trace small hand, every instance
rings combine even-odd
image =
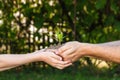
[[[65,61],[62,61],[62,58],[54,53],[52,52],[46,52],[46,54],[44,60],[44,61],[54,67],[59,68],[57,69],[62,69],[71,65],[72,65],[72,62],[71,64],[69,60]]]
[[[50,65],[59,69],[64,69],[64,68],[69,66],[73,64],[72,63],[71,64],[69,60],[67,61],[62,61],[62,58],[54,53],[55,52],[47,51],[40,53],[38,52],[40,51],[36,52],[40,54],[40,56],[42,60],[43,61]]]

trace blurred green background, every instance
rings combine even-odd
[[[62,42],[63,43],[70,41],[76,40],[76,41],[92,43],[100,43],[112,41],[116,40],[120,40],[120,0],[0,0],[0,53],[3,54],[23,54],[36,51],[37,50],[48,47],[51,45],[58,44],[58,42],[55,38],[55,33],[57,26],[64,33],[64,37],[65,37]],[[42,62],[38,62],[25,65],[6,71],[2,72],[0,72],[0,80],[119,80],[120,68],[119,64],[117,64],[96,59],[88,57],[83,57],[85,58],[82,58],[78,61],[74,63],[74,65],[63,70],[57,70]]]

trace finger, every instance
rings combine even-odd
[[[74,53],[70,55],[69,55],[64,58],[64,62],[65,61],[71,60],[70,61],[75,58],[75,54]]]
[[[69,60],[65,61],[61,61],[57,60],[56,63],[56,64],[61,65],[65,65],[71,63],[71,61]]]
[[[59,54],[60,53],[58,49],[56,49],[55,52],[55,54]]]
[[[72,47],[70,47],[66,45],[63,46],[58,49],[59,54],[65,51],[66,50],[70,49]]]
[[[68,58],[66,57],[70,55],[70,54],[74,54],[75,50],[75,49],[72,48],[72,49],[67,50],[61,54],[58,55],[60,55],[64,58]]]
[[[62,70],[64,68],[60,66],[56,66],[56,68]]]
[[[52,57],[57,60],[60,61],[62,61],[62,57],[59,56],[54,53],[53,53]]]
[[[69,63],[65,65],[62,67],[65,68],[72,65],[72,63]]]
[[[69,63],[65,65],[57,65],[58,70],[59,69],[63,69],[67,67],[72,65],[72,63]]]

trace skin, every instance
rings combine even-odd
[[[112,61],[118,63],[120,63],[120,41],[108,42],[109,43],[94,44],[86,43],[82,43],[75,41],[71,41],[73,42],[68,42],[63,46],[59,48],[59,49],[55,51],[55,54],[54,51],[48,51],[50,50],[46,51],[40,50],[36,52],[25,54],[1,54],[0,57],[0,71],[1,71],[13,68],[24,64],[38,61],[43,61],[50,65],[59,69],[62,69],[71,65],[73,64],[70,62],[73,62],[79,59],[81,58],[79,57],[90,56],[96,57],[107,61]],[[62,59],[63,57],[63,61]]]
[[[71,65],[73,64],[69,62],[71,61],[62,61],[60,56],[56,55],[54,52],[46,51],[45,52],[42,50],[40,50],[32,53],[24,54],[1,54],[0,57],[0,71],[2,71],[13,68],[18,66],[23,65],[27,63],[35,62],[40,61],[46,62],[48,64],[56,68],[61,69],[62,69]]]
[[[81,58],[82,57],[86,56],[90,56],[102,59],[108,61],[117,62],[115,63],[120,63],[120,41],[116,41],[104,43],[98,44],[82,43],[75,41],[70,41],[72,42],[67,42],[65,45],[58,49],[58,51],[56,53],[61,56],[63,57],[64,61],[71,60],[73,62]]]

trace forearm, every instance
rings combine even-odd
[[[89,48],[85,51],[87,51],[87,55],[88,55],[92,56],[97,57],[104,60],[111,61],[118,63],[120,63],[120,41],[114,41],[116,42],[112,42],[100,44],[89,44],[87,48]]]
[[[31,53],[29,54],[18,54],[20,55],[16,54],[17,55],[9,54],[10,55],[6,54],[0,55],[0,70],[3,70],[15,67],[21,65],[32,62],[36,61],[35,56],[38,56],[36,55],[35,55]]]
[[[110,46],[108,47],[112,46],[111,47],[115,46],[113,47],[118,46],[120,46],[120,39],[119,41],[115,41],[103,43],[97,44],[95,45],[104,46]]]
[[[8,70],[9,69],[17,67],[18,66],[12,66],[10,67],[0,68],[0,71]]]

